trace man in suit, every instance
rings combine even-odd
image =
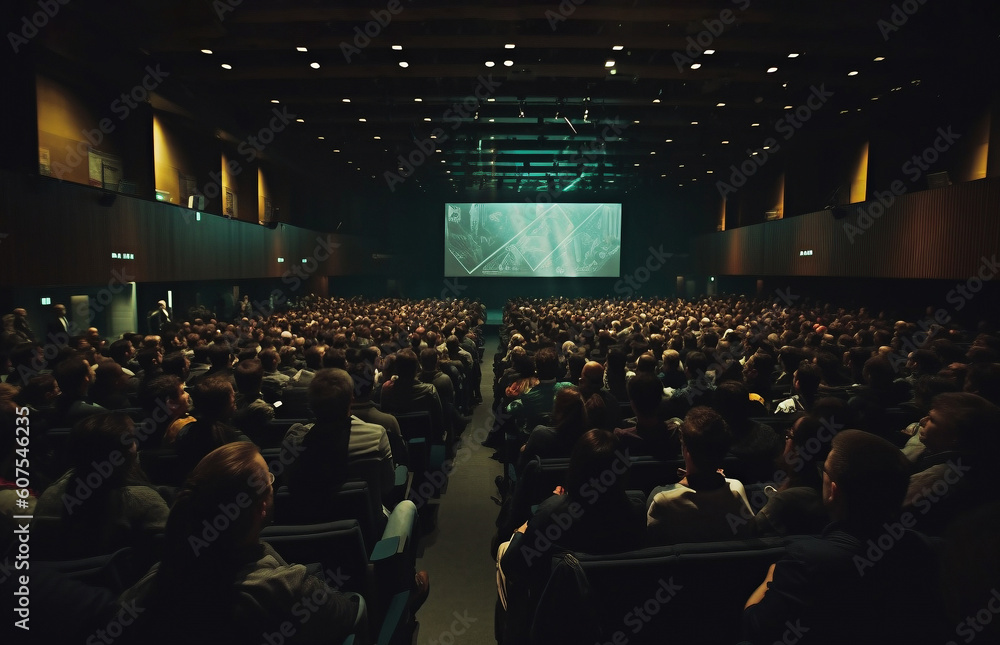
[[[154,334],[159,333],[164,326],[172,321],[165,300],[160,300],[157,302],[158,308],[149,317],[150,334]]]
[[[57,304],[53,306],[53,319],[47,324],[47,329],[49,340],[60,337],[67,338],[72,335],[70,330],[71,324],[67,317],[66,307],[62,304]]]

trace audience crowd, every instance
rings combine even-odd
[[[968,535],[976,525],[996,532],[997,489],[991,475],[1000,453],[1000,338],[989,322],[970,329],[912,315],[899,319],[863,308],[851,310],[804,298],[792,304],[738,296],[695,299],[514,299],[506,305],[493,372],[493,430],[485,440],[506,468],[497,481],[501,506],[492,553],[497,559],[498,641],[517,642],[557,549],[608,554],[655,546],[776,536],[790,539],[787,557],[773,565],[744,608],[744,637],[754,644],[781,640],[785,622],[807,615],[817,628],[800,643],[857,641],[860,628],[838,618],[853,615],[865,625],[902,624],[913,643],[948,636],[976,591],[989,592],[995,567],[976,568],[968,552],[954,553],[953,535]],[[316,521],[329,511],[324,491],[337,491],[361,463],[376,462],[372,482],[386,515],[413,503],[394,494],[395,471],[415,464],[399,421],[414,412],[429,415],[435,441],[452,449],[479,401],[485,308],[473,300],[364,300],[309,296],[284,311],[227,321],[160,317],[155,334],[128,334],[109,342],[93,327],[77,337],[59,333],[66,309],[54,309],[48,337],[37,337],[21,308],[5,317],[0,349],[0,414],[3,429],[0,479],[0,514],[5,528],[14,525],[18,437],[30,438],[33,554],[49,560],[84,558],[131,546],[152,569],[119,597],[68,630],[102,620],[136,598],[156,598],[158,606],[135,633],[184,637],[185,627],[168,621],[172,610],[204,611],[184,590],[196,584],[199,598],[231,598],[218,620],[234,620],[247,635],[268,630],[300,591],[323,595],[322,628],[299,635],[307,643],[352,632],[360,603],[280,557],[259,535],[274,518],[278,488]],[[249,510],[205,545],[203,559],[187,542],[229,497],[244,499]],[[543,460],[567,459],[567,474],[551,498],[525,501],[526,487]],[[871,577],[855,562],[886,527],[899,525],[906,533]],[[259,453],[276,426],[292,459],[285,472],[270,468]],[[427,594],[428,576],[414,573],[415,608]],[[638,478],[637,457],[658,465],[652,480]],[[969,541],[994,565],[996,541]],[[70,587],[59,603],[80,602]]]

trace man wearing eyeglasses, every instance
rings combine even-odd
[[[906,461],[897,448],[883,438],[858,430],[843,430],[834,437],[828,458],[821,464],[823,501],[832,521],[819,536],[806,536],[789,542],[787,557],[771,566],[763,583],[755,590],[746,603],[743,617],[745,637],[753,643],[792,642],[800,643],[941,643],[947,641],[937,589],[937,566],[932,548],[923,536],[909,529],[916,523],[913,515],[899,512],[908,481]]]

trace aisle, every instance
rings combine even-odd
[[[472,421],[461,436],[454,467],[445,493],[437,501],[437,529],[422,540],[423,552],[417,562],[417,570],[428,570],[431,581],[431,594],[417,615],[420,625],[417,644],[495,645],[493,622],[496,597],[495,564],[489,553],[489,545],[495,531],[495,521],[499,508],[489,497],[497,493],[494,480],[502,471],[501,464],[490,458],[494,451],[478,444],[492,426],[492,367],[498,341],[495,330],[486,336],[481,389],[484,400],[474,411]]]

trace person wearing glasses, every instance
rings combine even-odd
[[[743,617],[744,637],[751,643],[771,643],[792,638],[800,645],[815,643],[947,643],[939,595],[938,566],[933,547],[924,536],[909,529],[916,519],[900,511],[908,480],[908,465],[900,450],[881,437],[857,429],[841,430],[834,438],[829,454],[819,467],[822,474],[822,499],[831,520],[820,536],[803,536],[787,543],[787,556],[770,567],[763,583],[752,593],[745,605]]]
[[[354,631],[361,597],[336,591],[322,578],[309,574],[304,565],[286,563],[272,547],[259,539],[260,532],[269,522],[273,507],[273,478],[256,445],[249,442],[233,442],[214,449],[200,461],[179,492],[167,522],[162,558],[142,579],[118,598],[121,606],[143,609],[123,631],[128,643],[164,643],[269,642],[265,636],[278,633],[301,643],[337,643]]]

